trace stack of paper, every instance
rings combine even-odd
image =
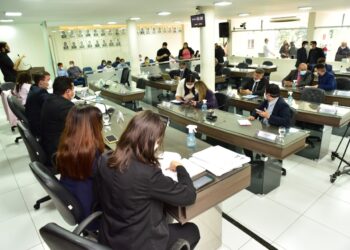
[[[337,112],[337,108],[335,106],[324,104],[320,104],[319,108],[319,112],[324,113],[332,114],[336,114]]]
[[[259,96],[256,95],[246,95],[241,97],[248,99],[253,99]]]
[[[250,121],[247,119],[239,119],[238,121],[239,125],[244,126],[248,126],[252,125]]]

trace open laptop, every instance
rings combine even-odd
[[[170,73],[161,73],[161,75],[163,79],[163,80],[167,81],[168,80],[172,80],[172,79],[169,74]]]

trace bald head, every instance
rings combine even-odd
[[[307,64],[303,63],[300,63],[298,67],[298,70],[301,71],[306,71],[307,69]]]

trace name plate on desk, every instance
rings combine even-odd
[[[256,135],[257,137],[261,139],[266,140],[273,142],[275,142],[276,141],[277,135],[273,133],[268,132],[259,130]]]

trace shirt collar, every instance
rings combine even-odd
[[[273,99],[273,100],[267,103],[270,105],[275,105],[279,98],[277,97]]]

